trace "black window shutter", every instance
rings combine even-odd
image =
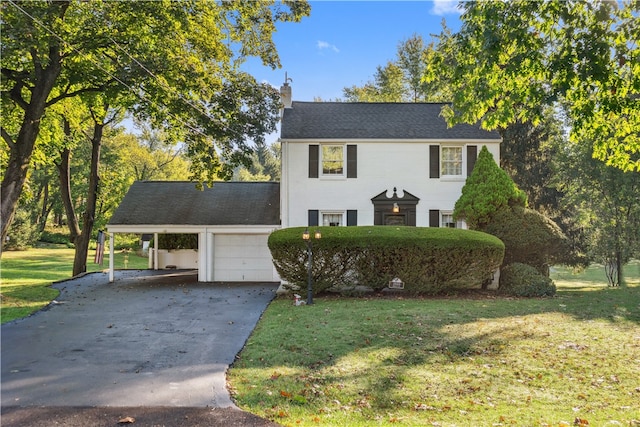
[[[309,145],[309,178],[318,178],[319,166],[319,145]]]
[[[467,148],[467,176],[470,176],[472,172],[476,162],[477,156],[477,146],[475,145],[468,145]]]
[[[357,145],[347,145],[347,178],[357,178]]]
[[[438,210],[429,210],[429,226],[432,227],[439,227],[440,225],[440,211]]]
[[[440,164],[439,155],[440,149],[439,145],[430,145],[429,155],[430,159],[430,178],[440,178]]]
[[[308,226],[318,226],[319,224],[319,211],[317,210],[308,210]]]
[[[357,210],[347,210],[347,226],[356,226],[357,224]]]

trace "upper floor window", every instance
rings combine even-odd
[[[309,144],[309,167],[308,165],[309,178],[329,177],[342,178],[357,178],[357,145],[321,144]]]
[[[474,168],[477,156],[477,145],[455,146],[442,146],[433,144],[429,148],[429,178],[441,178],[457,180],[470,176]]]
[[[462,176],[462,165],[463,161],[462,154],[462,147],[442,147],[441,166],[442,176]]]
[[[345,159],[344,151],[345,149],[343,145],[321,145],[321,159],[322,175],[327,176],[344,176],[344,157]]]

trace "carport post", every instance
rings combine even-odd
[[[158,233],[154,233],[154,243],[153,262],[153,268],[154,270],[158,270]]]
[[[110,283],[114,281],[114,233],[112,232],[110,233],[109,234],[109,239],[110,244],[109,245],[110,249],[109,266],[109,281]]]

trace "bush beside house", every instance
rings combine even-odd
[[[491,221],[495,213],[503,209],[513,206],[520,206],[525,207],[527,203],[527,196],[496,163],[492,155],[484,145],[479,154],[473,170],[463,186],[460,198],[456,201],[453,215],[455,220],[464,219],[470,229],[477,230],[483,230]]]
[[[500,280],[500,292],[508,295],[520,297],[536,297],[553,296],[556,292],[556,286],[550,278],[542,274],[532,266],[515,262],[501,269]]]
[[[505,243],[505,256],[503,262],[503,267],[514,263],[522,263],[532,266],[540,273],[548,277],[550,265],[571,261],[567,258],[572,254],[569,241],[557,224],[544,215],[534,210],[517,206],[500,210],[494,214],[491,221],[482,231],[498,237]]]
[[[554,295],[555,287],[548,277],[550,264],[570,261],[572,253],[568,239],[557,225],[551,219],[536,211],[526,207],[527,197],[495,162],[492,155],[483,146],[472,173],[466,181],[460,198],[455,205],[454,218],[465,220],[470,228],[488,233],[501,239],[505,245],[505,254],[501,268],[500,279],[500,288],[513,295],[524,296]]]
[[[371,226],[352,227],[317,227],[322,234],[322,239],[312,239],[313,253],[312,275],[315,293],[336,289],[352,288],[357,285],[369,287],[376,291],[386,288],[392,279],[399,278],[404,282],[406,292],[410,294],[436,294],[455,289],[478,287],[491,276],[501,263],[504,255],[504,244],[496,237],[477,231],[443,228]],[[295,227],[275,231],[270,236],[268,242],[278,274],[290,285],[304,287],[307,282],[307,246],[301,237],[305,227]]]

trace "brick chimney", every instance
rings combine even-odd
[[[280,88],[280,92],[282,104],[283,104],[284,108],[292,108],[292,89],[288,82],[293,80],[287,77],[287,73],[285,73],[285,80],[283,84]]]

